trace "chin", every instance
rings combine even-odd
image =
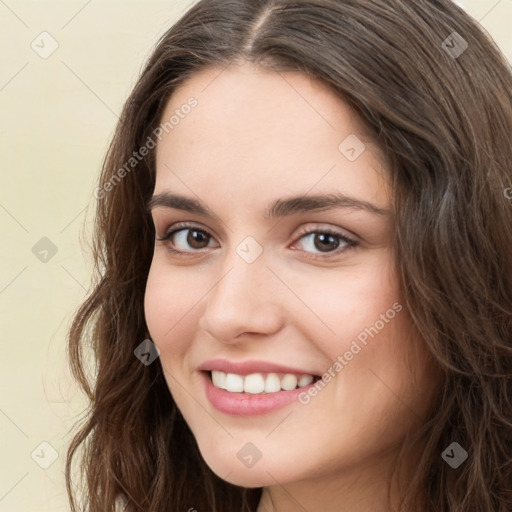
[[[276,480],[283,483],[279,473],[284,473],[283,479],[289,479],[291,474],[289,471],[282,471],[283,467],[276,468],[275,461],[265,461],[265,456],[253,463],[252,467],[245,466],[252,461],[242,462],[244,458],[242,453],[238,456],[239,449],[233,450],[225,445],[218,444],[213,450],[203,450],[199,443],[199,448],[204,461],[216,476],[233,485],[249,488],[256,488],[275,485]]]

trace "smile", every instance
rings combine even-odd
[[[313,375],[302,375],[270,373],[266,374],[260,373],[254,373],[247,375],[243,375],[232,373],[227,373],[220,371],[212,371],[211,376],[212,382],[215,387],[233,393],[239,393],[243,392],[253,394],[262,394],[273,393],[281,391],[289,391],[307,386],[313,382],[315,378]]]
[[[291,368],[267,362],[258,362],[254,361],[236,362],[216,359],[205,363],[198,368],[204,384],[204,390],[207,398],[213,407],[223,413],[235,416],[250,416],[270,413],[298,401],[298,396],[315,384],[321,377],[298,368]]]

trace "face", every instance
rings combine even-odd
[[[157,145],[156,184],[151,207],[157,238],[145,296],[145,314],[152,341],[157,345],[170,392],[193,433],[206,463],[217,475],[236,485],[255,487],[330,478],[364,466],[370,466],[393,449],[425,413],[429,389],[425,357],[400,294],[391,241],[393,227],[387,165],[361,128],[357,115],[325,85],[295,72],[274,73],[247,64],[203,70],[174,92],[161,121],[179,117]]]

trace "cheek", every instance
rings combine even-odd
[[[300,276],[294,275],[287,276],[288,282],[294,282],[294,291],[310,311],[306,311],[303,306],[295,301],[296,314],[295,319],[309,338],[321,346],[323,352],[330,358],[349,348],[351,341],[359,336],[364,339],[367,330],[376,324],[379,331],[389,323],[384,324],[381,315],[385,315],[384,321],[398,316],[392,305],[401,301],[401,293],[397,278],[393,271],[392,260],[389,250],[376,251],[358,266],[336,269],[326,269],[326,272],[319,272],[317,268]]]
[[[308,326],[306,320],[301,323],[302,329],[324,355],[327,363],[324,375],[327,386],[316,395],[303,397],[311,412],[315,411],[316,417],[323,419],[322,429],[329,430],[325,425],[334,425],[338,428],[346,428],[346,424],[371,425],[371,419],[377,411],[383,417],[398,411],[407,417],[408,411],[404,404],[411,405],[420,416],[429,391],[424,384],[426,377],[425,366],[426,354],[416,336],[412,321],[404,305],[397,276],[394,272],[391,254],[376,253],[373,260],[358,271],[352,269],[330,272],[330,279],[317,278],[315,287],[307,280],[295,280],[296,286],[302,286],[300,293],[308,299],[307,303],[312,311],[318,312],[317,319]],[[322,407],[328,401],[330,408]]]
[[[166,277],[156,269],[154,262],[150,269],[146,285],[144,300],[144,309],[146,321],[151,337],[153,341],[160,339],[162,333],[169,314],[174,309],[166,306],[170,304],[173,298],[172,293],[173,287],[167,287],[164,278]]]
[[[152,341],[156,344],[162,353],[168,352],[172,341],[173,353],[178,353],[185,347],[180,347],[180,340],[186,340],[186,336],[181,336],[185,327],[190,321],[194,314],[193,306],[198,302],[205,292],[197,288],[201,282],[195,282],[191,273],[175,271],[156,259],[152,264],[147,280],[144,301],[145,318]]]

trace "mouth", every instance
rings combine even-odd
[[[285,391],[290,391],[306,387],[320,379],[320,376],[308,374],[276,373],[275,372],[265,373],[260,372],[244,375],[233,373],[228,373],[216,370],[206,372],[214,387],[231,393],[256,395],[263,394],[270,394]]]
[[[201,369],[200,374],[203,379],[205,396],[216,410],[231,416],[251,416],[269,414],[299,401],[300,395],[305,392],[319,380],[321,376],[300,372],[294,373],[274,371],[254,371],[250,373],[238,365],[239,373],[234,373],[235,367],[226,372],[218,369]]]

